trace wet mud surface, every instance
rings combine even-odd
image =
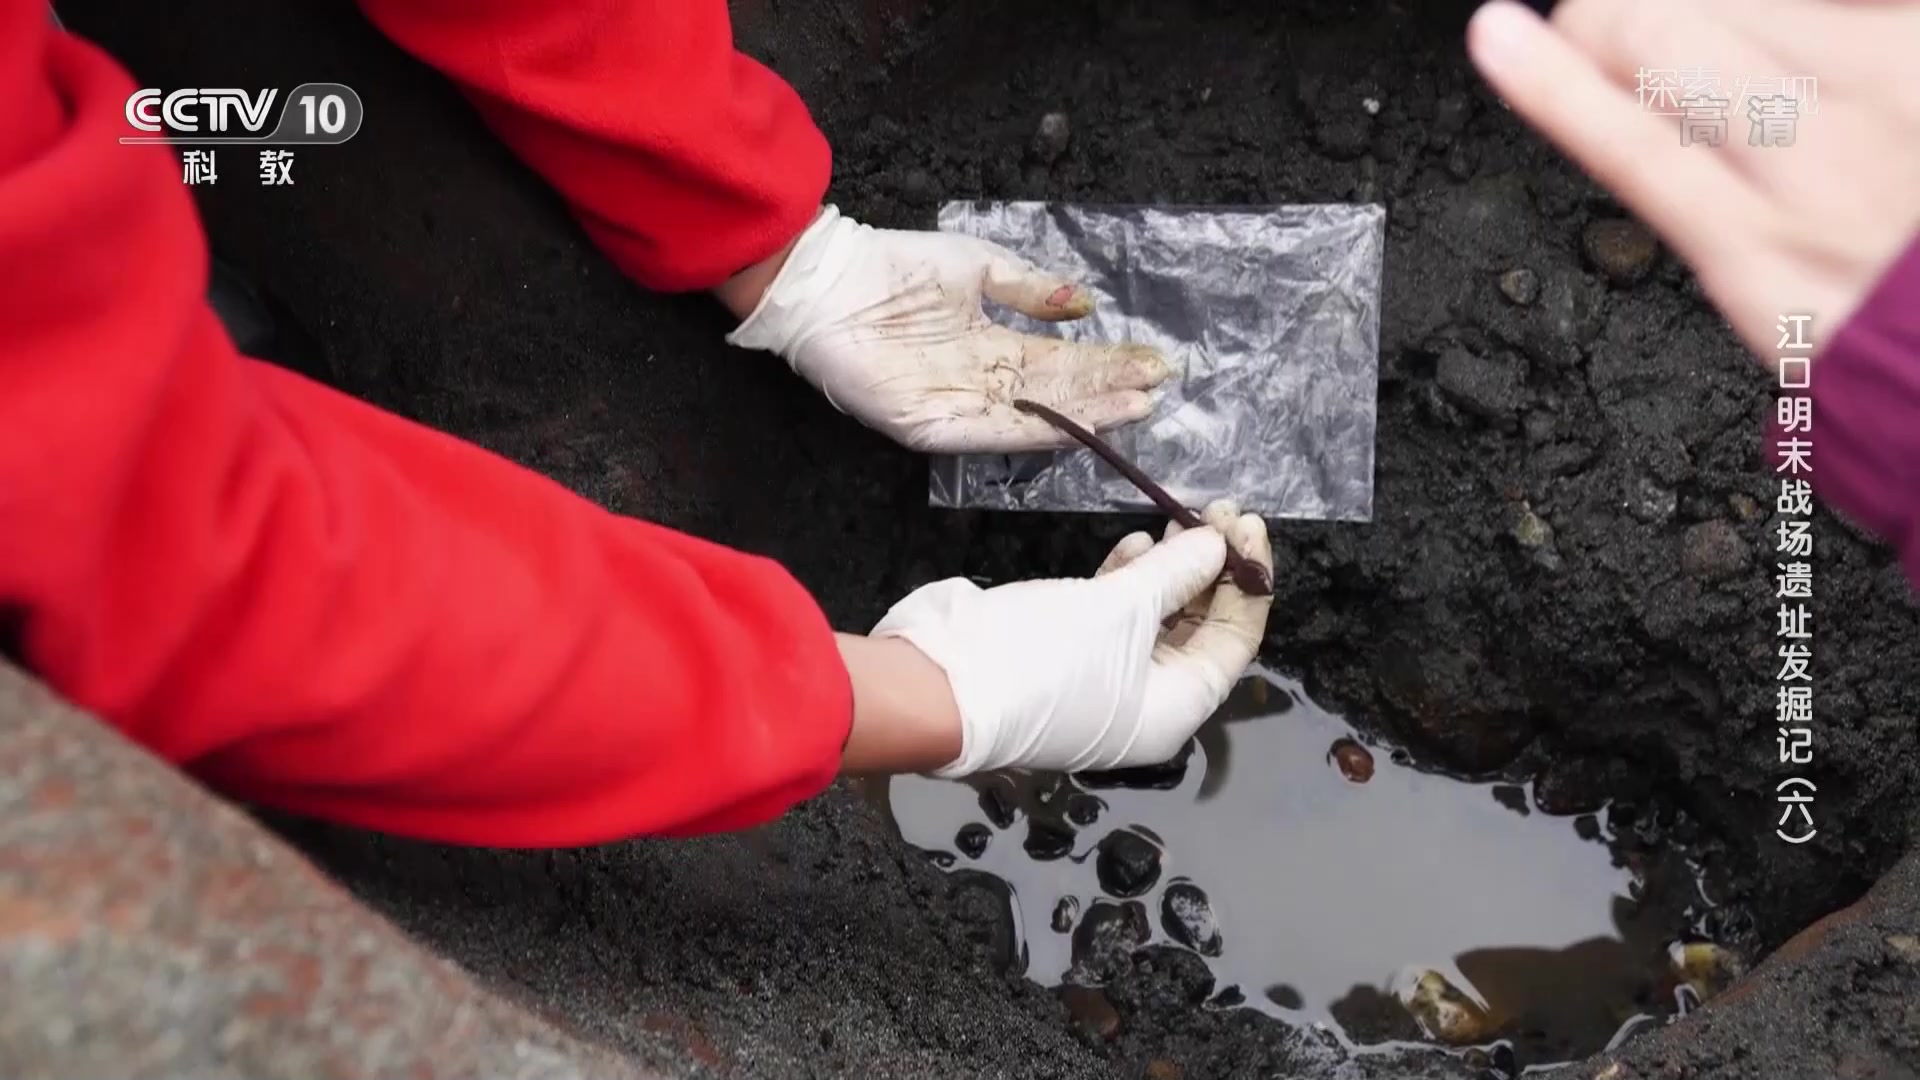
[[[1250,1008],[1288,1023],[1328,1029],[1348,1047],[1389,1053],[1416,1044],[1477,1047],[1513,1068],[1576,1061],[1698,1002],[1677,995],[1690,979],[1711,997],[1719,968],[1737,969],[1739,960],[1707,938],[1728,920],[1682,852],[1615,833],[1605,805],[1590,812],[1548,812],[1537,784],[1473,783],[1417,766],[1405,749],[1367,740],[1277,674],[1257,667],[1181,757],[1167,766],[1075,775],[1011,772],[956,781],[903,776],[873,789],[904,838],[957,876],[984,875],[1008,887],[1015,967],[1042,986],[1097,989],[1126,971],[1141,947],[1178,949],[1202,958],[1215,983],[1208,1008]]]
[[[895,27],[859,6],[738,5],[745,40],[797,82],[837,147],[834,200],[876,225],[927,226],[946,197],[1229,203],[1370,200],[1388,207],[1374,523],[1276,525],[1276,603],[1264,658],[1361,731],[1482,780],[1524,783],[1565,809],[1607,804],[1613,831],[1696,854],[1747,920],[1715,932],[1757,956],[1857,897],[1899,857],[1915,825],[1920,622],[1889,554],[1822,511],[1815,524],[1816,840],[1796,848],[1777,842],[1774,625],[1772,485],[1758,454],[1768,386],[1678,264],[1479,88],[1458,49],[1465,3],[984,3]],[[350,83],[367,103],[367,128],[346,148],[300,155],[295,189],[258,188],[234,167],[199,198],[216,251],[257,278],[307,333],[287,362],[354,393],[497,450],[608,506],[783,560],[813,590],[840,627],[861,628],[912,587],[954,573],[994,578],[1088,572],[1116,539],[1153,519],[1055,519],[928,510],[925,464],[837,414],[775,360],[724,348],[725,318],[705,299],[646,296],[620,280],[440,79],[407,60],[342,5],[63,3],[61,14],[155,86]],[[455,851],[284,822],[323,862],[409,930],[572,1029],[685,1070],[761,1076],[1480,1076],[1486,1068],[1460,1059],[1358,1059],[1253,1009],[1207,1009],[1216,981],[1192,952],[1149,945],[1077,1012],[996,961],[1013,934],[1004,895],[928,864],[844,787],[757,835],[546,854]],[[1914,981],[1881,936],[1836,934],[1800,997],[1756,991],[1754,1005],[1845,1023],[1705,1022],[1620,1064],[1614,1078],[1823,1075],[1793,1066],[1811,1048],[1874,1063],[1870,1076],[1912,1076],[1919,1042],[1903,1000]]]

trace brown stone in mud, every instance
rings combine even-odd
[[[1583,233],[1583,248],[1589,260],[1611,280],[1617,283],[1630,284],[1643,278],[1650,267],[1658,250],[1658,242],[1652,233],[1638,222],[1628,219],[1609,219],[1592,222]]]
[[[1119,1016],[1104,991],[1099,988],[1069,985],[1062,988],[1061,998],[1073,1019],[1087,1031],[1104,1041],[1111,1041],[1119,1035],[1121,1025]]]
[[[1329,758],[1338,768],[1344,777],[1351,782],[1363,784],[1369,781],[1374,773],[1374,763],[1372,754],[1354,739],[1341,739],[1334,743],[1329,752]]]

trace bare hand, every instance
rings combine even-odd
[[[1495,0],[1477,11],[1468,33],[1468,49],[1481,73],[1510,106],[1645,221],[1693,268],[1706,292],[1769,369],[1778,354],[1782,316],[1812,315],[1809,337],[1817,348],[1850,317],[1920,228],[1920,82],[1911,69],[1920,47],[1920,3],[1904,0],[1563,0],[1547,21],[1512,0]],[[1683,143],[1681,120],[1643,106],[1637,79],[1645,69],[1701,69],[1718,73],[1726,97],[1737,80],[1814,77],[1818,107],[1791,122],[1792,145],[1751,145],[1747,102],[1730,102],[1723,144]]]

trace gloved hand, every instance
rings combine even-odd
[[[1263,635],[1272,597],[1249,596],[1221,577],[1229,538],[1239,552],[1271,569],[1271,549],[1263,520],[1222,501],[1206,509],[1207,528],[1183,531],[1175,524],[1157,546],[1145,532],[1122,539],[1092,579],[1027,580],[984,590],[960,577],[924,586],[894,606],[869,636],[905,638],[947,675],[962,720],[960,757],[933,774],[947,778],[1007,767],[1078,771],[1159,763],[1170,759],[1225,699],[1252,660]]]
[[[985,297],[1039,320],[1062,321],[1086,316],[1094,304],[1085,288],[1046,272],[985,240],[947,233],[875,229],[846,218],[829,205],[800,237],[756,307],[726,341],[736,346],[777,352],[842,411],[910,448],[932,453],[1021,452],[1073,445],[1046,422],[1011,408],[1012,398],[1029,397],[1097,430],[1145,418],[1152,408],[1148,392],[1167,378],[1170,370],[1158,351],[1147,346],[1082,344],[1020,334],[991,321],[981,309]]]

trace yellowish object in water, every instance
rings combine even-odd
[[[1451,1045],[1460,1046],[1486,1042],[1495,1037],[1499,1024],[1494,1015],[1452,984],[1438,972],[1427,970],[1421,972],[1410,988],[1400,992],[1400,1000],[1428,1036]]]
[[[1674,942],[1668,949],[1671,970],[1676,979],[1690,988],[1702,1003],[1722,992],[1744,972],[1744,965],[1734,953],[1718,945],[1707,942],[1684,943]]]

